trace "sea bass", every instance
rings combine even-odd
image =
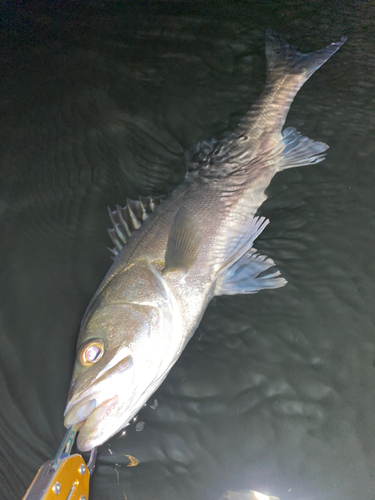
[[[209,147],[203,147],[190,159],[185,181],[165,199],[150,197],[128,202],[127,206],[110,213],[113,224],[110,235],[114,244],[114,262],[88,306],[80,327],[75,365],[63,424],[67,427],[83,422],[77,441],[80,451],[87,451],[102,444],[121,429],[133,418],[163,381],[194,333],[208,304],[215,295],[255,293],[260,290],[280,287],[286,284],[270,258],[257,253],[252,244],[270,221],[254,215],[266,198],[265,191],[275,174],[283,169],[317,163],[323,160],[328,145],[305,138],[293,128],[282,129],[292,101],[304,82],[341,47],[346,38],[314,53],[301,54],[268,29],[266,36],[267,77],[265,89],[230,137]]]

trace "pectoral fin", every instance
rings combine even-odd
[[[247,294],[255,293],[262,289],[278,288],[283,286],[288,282],[280,276],[280,272],[276,270],[272,273],[268,273],[261,276],[260,275],[268,270],[275,265],[272,259],[256,253],[256,249],[252,248],[239,260],[229,268],[217,279],[215,291],[215,296],[222,295]]]
[[[195,262],[198,256],[201,239],[199,228],[196,220],[188,211],[185,207],[181,207],[174,218],[170,231],[166,251],[164,272],[179,270],[187,272]]]

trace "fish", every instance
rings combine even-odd
[[[268,28],[266,35],[267,78],[264,91],[231,134],[220,142],[204,142],[189,155],[187,163],[187,173],[182,183],[167,197],[150,196],[128,201],[125,207],[118,206],[109,212],[113,227],[108,231],[114,246],[112,250],[114,261],[88,306],[81,323],[71,383],[63,423],[68,428],[82,422],[76,444],[81,451],[88,451],[104,443],[128,424],[162,383],[195,332],[208,305],[215,296],[256,293],[261,290],[278,288],[287,284],[272,259],[258,253],[253,243],[270,221],[255,214],[266,198],[265,191],[276,173],[289,168],[316,164],[323,160],[328,147],[325,143],[312,140],[290,127],[283,129],[287,114],[296,94],[309,77],[343,45],[345,38],[313,53],[302,54]]]

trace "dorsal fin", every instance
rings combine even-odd
[[[109,215],[114,228],[108,229],[108,233],[115,246],[114,248],[110,250],[113,255],[113,259],[118,255],[134,231],[136,231],[147,218],[160,204],[164,197],[163,195],[158,197],[154,196],[144,197],[140,196],[138,200],[133,200],[127,199],[127,204],[124,208],[117,204],[115,212],[108,207]]]

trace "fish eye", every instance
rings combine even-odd
[[[79,357],[80,363],[84,366],[90,366],[95,363],[101,359],[104,353],[104,342],[100,339],[90,339],[84,343],[80,349],[79,353]]]

